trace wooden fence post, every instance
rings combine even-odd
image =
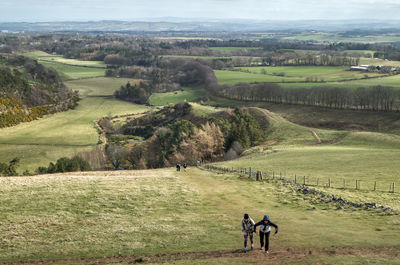
[[[331,185],[331,178],[329,178],[328,181],[328,186],[330,189]]]
[[[250,166],[249,171],[249,178],[252,178],[252,168]]]
[[[374,191],[376,191],[376,180],[374,183]]]
[[[356,184],[355,188],[357,191],[358,187],[358,180],[356,180]]]
[[[305,187],[306,181],[306,177],[304,175],[303,180],[303,184]]]

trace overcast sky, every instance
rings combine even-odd
[[[132,21],[147,18],[174,17],[183,18],[217,18],[226,19],[233,18],[275,20],[324,19],[400,19],[400,0],[0,0],[0,21],[5,22],[23,21],[30,22],[53,21],[60,21],[117,20],[127,20]]]

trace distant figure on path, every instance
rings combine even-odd
[[[184,172],[186,172],[187,164],[185,163],[183,164]]]
[[[180,166],[179,162],[176,166],[176,170],[179,171],[180,171],[181,164]]]
[[[259,226],[260,226],[260,230],[259,232],[261,249],[261,251],[264,245],[264,236],[265,238],[265,253],[269,253],[269,239],[271,228],[269,227],[273,226],[275,229],[275,234],[279,233],[278,232],[278,226],[270,221],[269,216],[265,214],[264,219],[254,225],[254,232],[256,232],[256,227]]]
[[[251,249],[255,248],[254,247],[253,242],[253,233],[255,230],[254,224],[255,226],[255,224],[252,218],[251,219],[247,213],[245,213],[243,218],[241,222],[241,228],[244,238],[244,251],[246,254],[247,250],[247,245],[248,237],[250,237],[251,245]]]

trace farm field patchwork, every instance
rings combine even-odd
[[[341,67],[319,66],[316,67],[312,66],[286,66],[284,67],[249,67],[237,68],[239,71],[221,70],[216,70],[214,71],[218,80],[222,84],[234,84],[242,82],[252,83],[253,82],[272,82],[276,83],[293,82],[307,83],[316,84],[312,82],[313,80],[327,82],[358,79],[363,79],[366,75],[370,77],[375,77],[384,76],[383,74],[371,73],[365,73],[348,71],[349,67]],[[320,85],[325,83],[319,83]]]

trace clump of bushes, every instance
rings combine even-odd
[[[91,167],[89,163],[80,157],[76,156],[72,158],[63,157],[57,160],[55,164],[51,162],[50,162],[48,167],[41,167],[37,168],[36,173],[40,174],[53,173],[73,172],[80,171],[90,171]]]
[[[18,175],[16,171],[17,168],[20,161],[20,159],[18,158],[13,158],[8,164],[4,163],[0,163],[0,176],[13,176]]]

